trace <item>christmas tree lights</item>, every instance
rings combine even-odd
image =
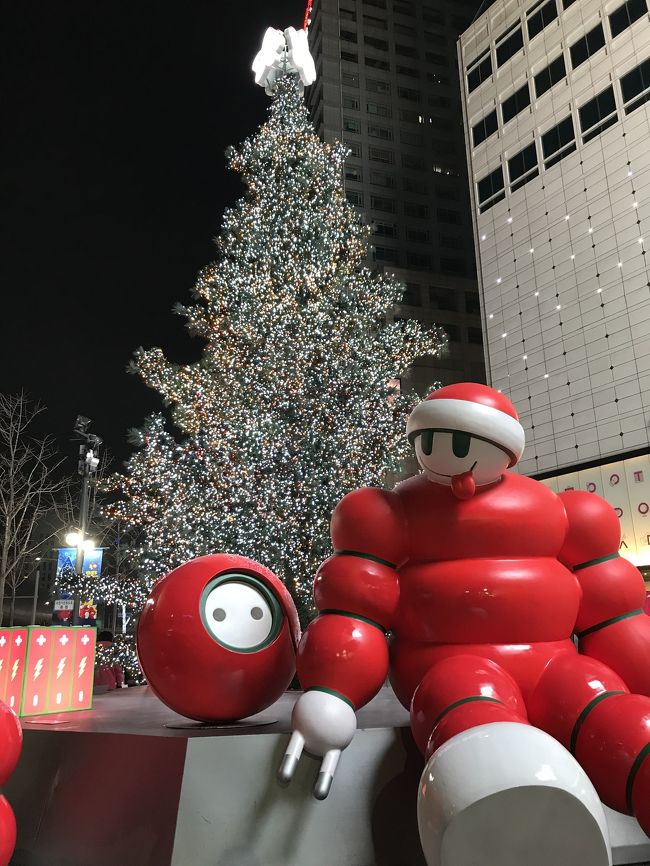
[[[397,471],[406,453],[405,418],[418,396],[396,392],[389,384],[421,356],[437,356],[447,343],[444,333],[435,326],[425,330],[415,321],[386,321],[405,288],[391,276],[373,273],[366,264],[370,230],[346,200],[342,182],[345,147],[322,143],[312,128],[294,75],[280,78],[267,121],[254,137],[227,152],[229,163],[246,184],[246,195],[225,213],[216,262],[200,273],[191,305],[177,307],[191,333],[205,342],[201,360],[187,365],[173,364],[160,349],[138,350],[133,366],[148,386],[159,392],[179,433],[172,433],[163,414],[152,415],[136,434],[138,448],[115,483],[122,496],[112,512],[141,533],[140,563],[151,580],[193,556],[223,550],[251,557],[272,569],[283,579],[303,612],[310,603],[312,579],[319,562],[330,553],[329,522],[333,508],[345,493],[362,485],[379,485],[387,473]]]

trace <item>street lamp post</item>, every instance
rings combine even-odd
[[[35,584],[33,602],[31,621],[32,626],[36,624],[36,620],[38,599],[39,586],[40,578],[40,567],[41,557],[36,557],[36,561]]]
[[[90,498],[90,488],[91,482],[97,471],[99,463],[98,450],[102,442],[101,438],[88,432],[91,420],[83,416],[77,416],[75,424],[75,432],[82,441],[79,447],[78,473],[82,476],[82,484],[80,505],[79,528],[76,539],[77,552],[76,557],[75,572],[79,577],[83,572],[84,551],[90,546],[86,537],[88,526],[88,517]]]

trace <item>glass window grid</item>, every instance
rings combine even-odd
[[[477,89],[480,85],[492,75],[492,59],[490,55],[484,60],[482,61],[467,73],[467,86],[470,93]]]
[[[508,160],[508,171],[510,183],[510,192],[512,193],[531,180],[539,175],[539,168],[535,142],[532,142]]]
[[[621,33],[629,27],[637,20],[648,12],[646,0],[627,0],[623,4],[608,15],[612,38],[615,38]]]
[[[527,25],[528,39],[532,40],[558,17],[558,12],[556,0],[547,0],[543,5],[537,4],[529,9],[527,15]]]
[[[563,53],[557,57],[546,67],[534,76],[534,82],[536,97],[539,98],[556,84],[560,81],[566,78],[566,66]]]
[[[575,132],[572,115],[569,115],[559,123],[541,135],[542,156],[544,161],[544,168],[547,170],[565,157],[576,150]]]
[[[595,53],[605,46],[605,37],[602,23],[599,23],[581,38],[571,45],[569,49],[571,60],[572,68],[575,69],[588,60]]]
[[[628,114],[645,104],[650,98],[650,58],[648,58],[632,70],[621,77],[620,84],[625,114]]]
[[[479,180],[477,184],[477,194],[479,205],[479,212],[483,213],[505,197],[504,178],[502,165],[498,167]]]
[[[476,124],[472,128],[472,134],[473,146],[476,147],[496,132],[498,128],[497,113],[495,109],[484,117]]]
[[[496,43],[496,55],[497,67],[501,67],[523,47],[523,31],[520,25],[516,30],[509,35],[502,41]]]
[[[618,118],[613,86],[611,85],[578,108],[578,112],[583,144],[591,140],[615,123]],[[592,110],[595,117],[594,122],[589,122]]]
[[[504,125],[531,104],[530,93],[528,82],[527,82],[501,103],[502,121]]]

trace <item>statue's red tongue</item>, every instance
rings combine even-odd
[[[461,474],[453,476],[451,484],[453,494],[460,500],[466,500],[471,498],[475,494],[476,484],[472,472],[473,468]]]

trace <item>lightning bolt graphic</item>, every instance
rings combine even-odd
[[[33,680],[36,681],[40,674],[41,674],[44,660],[43,658],[39,658],[36,663],[34,669]]]
[[[17,672],[19,664],[19,660],[15,660],[12,667],[11,678],[12,682],[15,679]]]
[[[82,676],[85,670],[87,661],[87,657],[83,657],[80,662],[79,666],[78,675],[80,677]]]
[[[64,670],[65,666],[66,659],[65,657],[60,660],[58,664],[57,669],[56,679],[60,678]]]
[[[4,662],[4,658],[0,658],[0,672],[2,671]]]

